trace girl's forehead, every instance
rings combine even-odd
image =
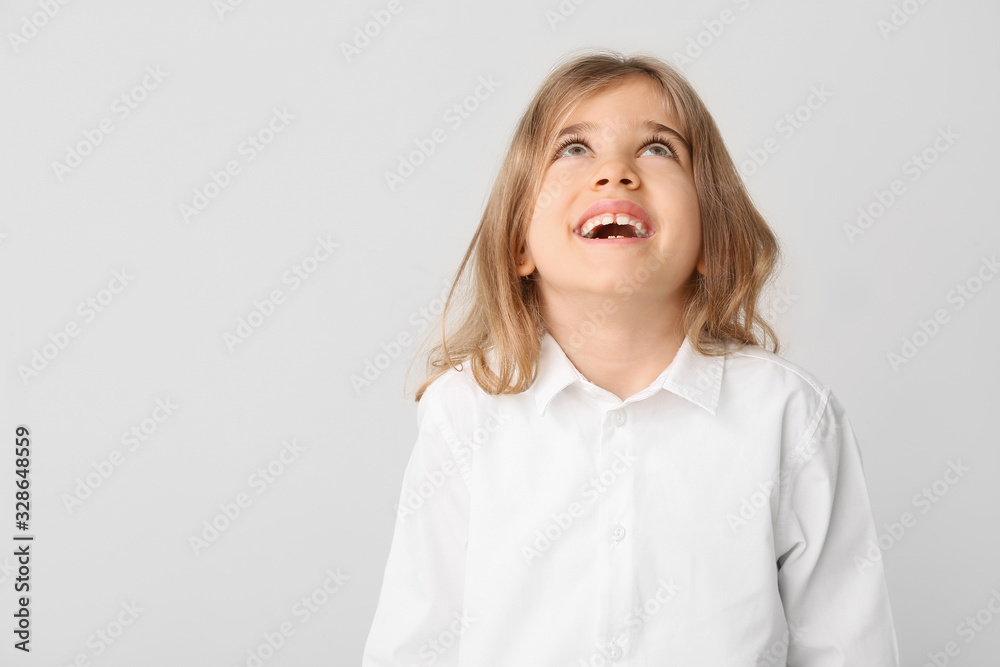
[[[672,104],[669,96],[663,86],[652,80],[642,77],[633,76],[610,82],[598,89],[590,91],[583,89],[579,91],[570,107],[578,109],[582,107],[603,107],[640,104],[647,106],[658,107],[668,111],[672,111]]]
[[[555,124],[555,132],[560,133],[571,127],[580,132],[606,134],[647,129],[651,122],[663,122],[683,133],[685,124],[670,99],[661,88],[650,81],[633,79],[579,97],[560,114]]]

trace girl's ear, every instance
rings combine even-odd
[[[517,272],[519,276],[524,277],[534,273],[535,269],[535,265],[529,253],[523,246],[517,264]]]
[[[706,275],[706,266],[703,251],[699,255],[696,265],[696,269],[700,275]]]

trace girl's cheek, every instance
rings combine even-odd
[[[550,170],[543,180],[539,195],[536,201],[535,214],[544,213],[544,211],[558,204],[568,197],[573,180],[566,171],[561,170]]]

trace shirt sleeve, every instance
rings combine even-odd
[[[783,462],[781,492],[775,536],[778,586],[789,629],[787,667],[899,667],[898,647],[881,557],[864,474],[860,448],[844,410],[832,393],[828,393],[813,428]]]
[[[465,563],[468,534],[469,502],[468,488],[444,433],[447,423],[435,385],[431,385],[422,396],[418,408],[418,435],[404,474],[398,512],[379,599],[364,651],[361,667],[404,667],[432,664],[442,667],[458,666],[459,636],[464,628],[463,603]]]

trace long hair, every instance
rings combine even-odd
[[[426,377],[414,396],[418,402],[428,386],[450,368],[470,369],[478,385],[489,394],[517,394],[529,388],[536,378],[541,336],[545,330],[540,307],[539,287],[534,280],[521,279],[516,271],[516,258],[525,241],[535,203],[548,195],[540,193],[548,154],[563,121],[581,101],[639,75],[656,84],[685,131],[691,146],[694,178],[701,215],[705,274],[692,283],[682,313],[682,326],[694,347],[704,355],[720,355],[747,345],[766,346],[769,339],[777,353],[777,335],[758,309],[758,298],[774,272],[779,254],[778,241],[753,203],[711,115],[689,82],[675,69],[655,56],[642,54],[626,56],[614,51],[594,51],[563,60],[550,71],[518,122],[478,226],[453,280],[441,318],[440,341],[427,356]],[[454,332],[446,332],[447,315],[454,304],[464,309]]]

